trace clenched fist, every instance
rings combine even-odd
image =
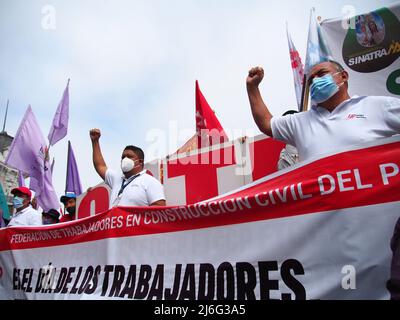
[[[264,76],[264,72],[263,68],[259,67],[255,67],[250,70],[248,76],[246,80],[247,86],[252,86],[257,87],[261,82]]]
[[[90,137],[92,141],[97,141],[101,137],[101,133],[99,129],[91,129],[90,132]]]

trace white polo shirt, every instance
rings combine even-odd
[[[322,107],[313,107],[308,111],[282,117],[273,117],[271,123],[272,133],[274,138],[297,147],[299,154],[299,159],[303,161],[326,153],[335,152],[337,149],[383,138],[392,136],[400,133],[400,99],[382,96],[365,96],[361,97],[355,96],[350,99],[343,102],[331,112]]]
[[[157,201],[166,199],[165,198],[163,187],[159,181],[150,175],[144,170],[127,185],[120,196],[117,196],[122,186],[122,182],[127,180],[120,174],[108,168],[105,175],[105,183],[112,189],[110,199],[110,207],[121,206],[148,206]]]
[[[19,212],[16,212],[13,214],[8,226],[27,226],[31,225],[34,226],[38,226],[42,225],[42,215],[36,210],[31,207],[33,206],[28,206],[28,207],[24,209]]]

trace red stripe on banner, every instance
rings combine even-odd
[[[400,201],[400,172],[400,142],[346,152],[321,159],[254,186],[217,200],[187,206],[167,207],[115,208],[95,216],[62,225],[30,228],[8,228],[0,230],[0,251],[15,249],[22,249],[73,244],[103,239],[165,233],[215,227],[273,219],[358,207]]]

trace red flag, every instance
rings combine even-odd
[[[203,95],[199,88],[198,81],[196,81],[196,124],[197,146],[200,149],[204,147],[211,146],[217,144],[223,143],[229,141],[229,140],[225,132],[217,118],[214,112],[209,105]]]

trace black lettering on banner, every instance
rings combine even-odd
[[[113,265],[107,265],[104,267],[104,271],[105,273],[102,288],[101,296],[105,296],[106,293],[108,288],[109,274],[109,273],[113,271],[114,267]]]
[[[21,283],[21,290],[24,291],[26,290],[27,278],[26,278],[28,274],[29,270],[30,269],[23,269]]]
[[[85,286],[85,294],[93,294],[95,291],[97,287],[98,283],[98,278],[101,272],[101,266],[97,266],[95,269],[92,281],[93,283],[91,287],[90,285],[90,281],[88,280],[86,285]]]
[[[137,288],[135,293],[134,298],[140,300],[145,299],[148,293],[149,289],[149,281],[151,277],[152,273],[152,269],[150,265],[142,265],[140,269],[138,280]]]
[[[63,267],[60,269],[60,273],[56,287],[54,291],[54,293],[60,293],[63,288],[64,284],[65,281],[67,276],[68,270],[67,268]]]
[[[131,299],[133,298],[135,288],[136,280],[136,265],[131,265],[129,269],[129,270],[126,282],[125,281],[125,286],[120,295],[119,296],[120,298],[124,298],[126,294],[128,298]]]
[[[21,289],[26,292],[32,292],[31,281],[32,279],[33,269],[24,269],[23,274],[22,280]]]
[[[259,268],[260,288],[260,299],[263,300],[270,300],[270,291],[273,290],[278,290],[279,288],[279,282],[276,280],[270,280],[269,276],[269,272],[272,271],[277,271],[278,269],[278,265],[277,261],[268,261],[264,262],[259,262],[258,264]]]
[[[173,287],[172,291],[171,288],[166,288],[164,296],[165,300],[177,300],[177,299],[179,292],[180,287],[180,283],[182,268],[182,264],[177,264],[175,270],[175,272],[174,281]]]
[[[44,269],[40,268],[38,273],[37,282],[36,281],[35,291],[33,292],[38,293],[42,288],[42,280],[44,275],[43,270]]]
[[[70,267],[68,270],[68,272],[65,280],[64,285],[61,291],[61,293],[65,294],[66,293],[68,292],[68,284],[72,282],[73,278],[72,277],[72,273],[74,273],[76,268],[74,267]]]
[[[239,262],[234,265],[228,262],[223,262],[217,267],[209,263],[201,263],[197,274],[195,264],[184,265],[180,264],[175,265],[175,271],[173,283],[171,288],[165,288],[165,264],[158,264],[155,268],[154,276],[152,266],[148,265],[129,265],[129,271],[122,265],[112,265],[98,266],[60,268],[58,280],[55,276],[59,272],[53,267],[49,268],[43,267],[38,270],[36,286],[31,287],[35,269],[13,269],[12,282],[13,290],[22,290],[28,292],[54,293],[69,294],[94,294],[97,288],[100,276],[104,270],[104,279],[101,285],[101,296],[135,299],[140,300],[200,300],[256,300],[256,288],[259,284],[259,295],[261,300],[270,300],[272,291],[279,290],[280,281],[283,281],[289,292],[277,292],[282,300],[306,300],[306,289],[296,276],[305,274],[304,268],[298,260],[292,259],[283,262],[279,269],[277,261],[258,261],[258,267],[248,262]],[[276,273],[277,279],[271,279],[271,274]]]
[[[284,261],[281,267],[281,275],[282,279],[287,286],[292,290],[295,295],[295,300],[306,300],[306,291],[303,285],[291,274],[291,270],[293,270],[295,275],[305,275],[304,269],[301,263],[298,260],[292,259]],[[287,293],[282,293],[282,300],[291,300],[292,295]]]
[[[185,299],[191,300],[195,300],[196,295],[195,280],[195,265],[193,264],[188,264],[186,267],[184,277],[181,288],[181,291],[179,296],[179,300],[187,300]]]
[[[20,269],[14,268],[13,271],[13,290],[20,290]]]
[[[33,290],[32,285],[33,271],[35,270],[31,269],[30,268],[30,273],[29,277],[28,284],[26,292],[32,292]]]
[[[202,264],[200,265],[199,274],[199,281],[198,296],[198,300],[213,300],[215,295],[215,270],[213,265],[211,264]]]
[[[220,300],[234,300],[235,295],[234,272],[233,267],[230,263],[226,262],[224,262],[218,267],[217,272],[217,299]],[[226,296],[225,293],[225,281],[226,283]],[[226,273],[226,278],[225,276]]]
[[[116,265],[114,268],[114,276],[112,284],[109,295],[107,296],[112,297],[118,297],[118,296],[120,293],[122,285],[124,281],[125,275],[125,267],[121,265]]]
[[[79,281],[82,271],[83,267],[79,267],[77,277],[76,275],[75,281],[70,291],[71,294],[76,294],[78,292],[78,288],[77,285]]]
[[[53,290],[53,286],[56,269],[53,267],[51,267],[51,263],[50,262],[47,268],[45,276],[43,277],[42,284],[44,287],[41,292],[44,293],[51,293]],[[46,282],[43,284],[44,280]]]
[[[236,263],[237,290],[237,300],[256,300],[255,292],[254,292],[257,284],[256,271],[253,265],[246,262]],[[247,277],[247,282],[246,280]]]
[[[162,300],[163,296],[164,275],[164,265],[157,265],[155,272],[150,290],[147,299],[151,301],[154,296],[157,300]]]
[[[82,281],[78,291],[78,294],[82,294],[85,290],[88,285],[88,284],[91,280],[93,276],[94,271],[92,266],[88,266],[86,270]]]

